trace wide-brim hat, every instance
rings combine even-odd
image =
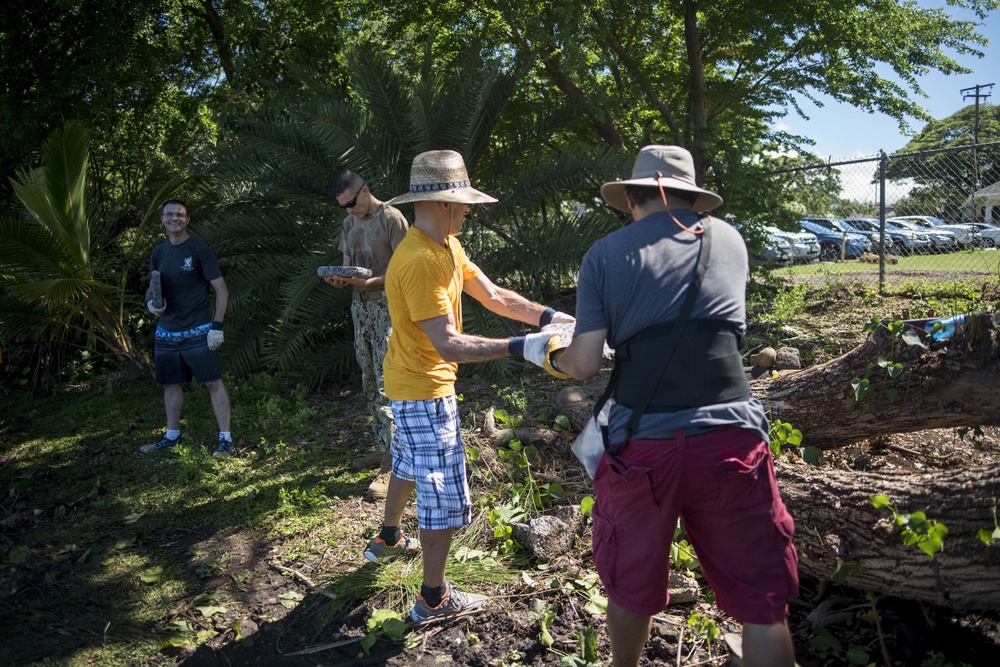
[[[703,212],[719,207],[724,199],[716,193],[699,187],[696,183],[693,159],[689,151],[679,146],[659,145],[647,145],[640,150],[633,167],[630,179],[605,183],[601,188],[601,196],[611,206],[627,213],[629,209],[625,193],[625,186],[656,187],[660,185],[665,188],[692,192],[699,194],[691,208],[697,212]]]
[[[389,203],[393,205],[418,201],[441,201],[468,204],[495,203],[497,199],[471,187],[466,167],[461,154],[451,150],[434,150],[421,153],[414,158],[411,168],[409,191],[392,199]]]

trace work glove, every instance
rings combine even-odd
[[[571,324],[576,322],[574,317],[566,313],[549,308],[547,308],[540,317],[539,326],[543,327],[549,324]]]
[[[166,303],[164,300],[162,307],[158,308],[154,307],[152,299],[146,302],[146,306],[149,312],[156,316],[160,316],[165,312],[166,308]]]
[[[551,363],[550,356],[553,351],[563,348],[558,334],[542,332],[529,334],[524,337],[523,357],[527,360],[545,370],[552,375],[561,379],[568,379],[570,376],[554,368]]]
[[[209,349],[213,351],[218,349],[224,343],[224,335],[221,322],[212,322],[212,328],[208,331],[207,338],[207,345]]]

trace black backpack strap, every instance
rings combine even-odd
[[[657,364],[652,364],[643,381],[642,400],[635,405],[631,416],[626,426],[625,439],[616,447],[609,446],[607,426],[602,427],[606,451],[614,456],[627,446],[632,435],[637,428],[642,416],[645,412],[660,380],[664,374],[675,351],[681,335],[687,324],[695,304],[711,254],[711,217],[700,236],[701,241],[697,266],[680,312],[665,346],[664,353]],[[617,365],[611,379],[617,384]],[[607,388],[601,402],[601,407],[609,394]],[[600,408],[595,408],[595,415],[599,413]],[[609,382],[609,389],[613,382]]]

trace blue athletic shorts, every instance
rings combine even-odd
[[[403,480],[415,482],[417,495],[417,515],[420,529],[441,530],[459,527],[471,523],[471,505],[456,397],[452,396],[419,401],[389,401],[396,427],[390,448],[392,455],[392,474]]]
[[[160,385],[190,384],[192,376],[202,384],[218,380],[222,377],[217,353],[207,348],[207,334],[212,324],[209,323],[184,332],[173,332],[157,327],[155,338],[155,380]]]

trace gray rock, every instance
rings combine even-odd
[[[565,523],[575,535],[579,535],[583,531],[584,525],[584,519],[579,505],[569,505],[558,507],[552,510],[551,514]]]
[[[159,271],[153,270],[150,275],[151,285],[151,299],[153,307],[158,309],[164,307],[161,280],[161,275]]]
[[[669,604],[682,604],[695,602],[699,599],[700,593],[700,587],[696,579],[689,574],[672,569],[669,573],[668,588],[670,596]]]
[[[372,277],[372,271],[364,267],[348,266],[319,266],[316,273],[321,277],[335,277],[358,278],[362,278],[366,279]]]
[[[547,515],[530,520],[527,524],[519,523],[511,523],[512,531],[512,537],[541,559],[550,561],[566,553],[572,548],[575,538],[575,533],[565,522],[554,516]]]
[[[774,364],[777,370],[801,370],[801,364],[800,353],[798,349],[793,347],[781,347],[776,352]]]
[[[557,409],[561,409],[571,405],[585,401],[590,401],[594,400],[593,394],[582,387],[576,386],[569,386],[560,390],[555,396],[553,401],[554,405]]]

